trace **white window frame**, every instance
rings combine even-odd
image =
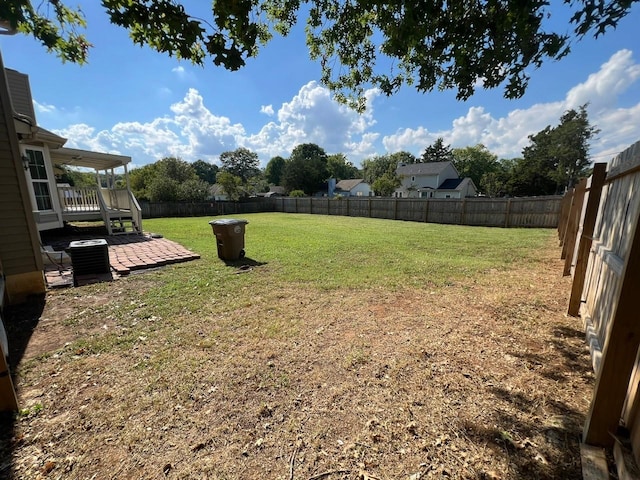
[[[50,179],[52,178],[53,173],[49,166],[48,157],[48,152],[43,148],[29,145],[23,147],[22,155],[23,155],[29,158],[28,151],[39,152],[41,153],[43,165],[42,166],[46,178],[33,178],[31,174],[32,164],[30,161],[29,167],[25,172],[32,203],[33,210],[40,212],[54,212],[55,210],[54,198],[52,197],[58,192],[52,192],[51,183]],[[45,185],[48,193],[48,197],[50,208],[41,210],[38,206],[38,198],[36,194],[35,184]]]

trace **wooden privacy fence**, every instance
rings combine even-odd
[[[262,198],[252,202],[222,202],[218,201],[214,202],[193,203],[171,202],[140,202],[142,217],[146,219],[152,218],[175,217],[209,216],[226,215],[231,214],[256,213],[267,211],[265,208],[271,208],[263,204]]]
[[[424,199],[406,199],[371,197],[346,197],[342,198],[310,197],[299,198],[291,197],[257,198],[247,201],[233,202],[179,203],[164,202],[158,203],[140,202],[143,218],[200,216],[270,212],[297,213],[377,218],[434,223],[480,226],[557,228],[561,208],[562,196],[546,196],[544,197],[512,198]]]
[[[557,196],[513,198],[420,199],[365,197],[346,197],[337,199],[323,198],[297,198],[283,197],[266,199],[273,207],[271,211],[290,213],[299,213],[377,218],[434,223],[480,226],[555,228],[558,224],[562,198]]]
[[[573,281],[568,313],[582,318],[596,374],[596,383],[583,434],[584,444],[613,448],[617,464],[623,460],[620,443],[614,443],[614,434],[621,425],[629,429],[633,455],[638,463],[640,459],[640,396],[638,389],[640,378],[640,301],[640,235],[639,231],[640,203],[640,141],[612,159],[609,165],[596,163],[591,179],[582,182],[563,198],[559,231],[565,265],[565,274],[573,274]]]

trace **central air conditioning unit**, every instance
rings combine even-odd
[[[72,263],[74,279],[74,285],[77,286],[77,277],[82,275],[101,274],[106,274],[110,273],[110,267],[107,241],[103,239],[94,239],[90,240],[73,241],[69,244],[68,251]]]

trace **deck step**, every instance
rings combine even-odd
[[[135,222],[132,217],[118,216],[120,217],[111,217],[109,220],[109,230],[110,235],[137,234],[141,233],[139,228]]]

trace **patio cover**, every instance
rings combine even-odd
[[[131,157],[119,155],[95,152],[77,149],[64,148],[50,150],[51,157],[54,164],[92,168],[96,170],[106,170],[113,169],[124,166],[131,162]]]

